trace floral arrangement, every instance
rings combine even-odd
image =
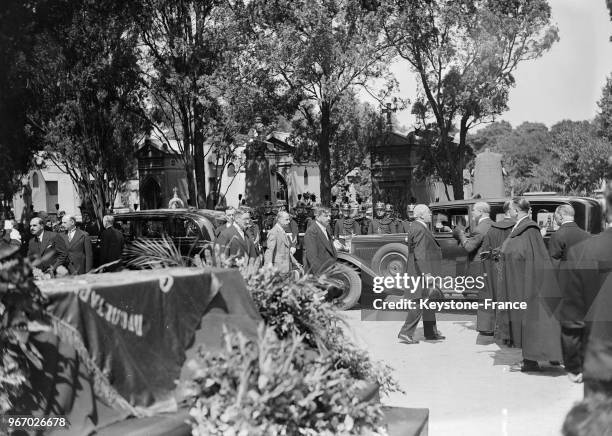
[[[347,370],[334,368],[329,361],[322,360],[305,345],[300,336],[293,334],[284,339],[279,339],[273,328],[261,324],[257,341],[249,341],[242,334],[225,332],[223,339],[223,351],[216,353],[201,352],[195,360],[189,362],[190,368],[196,373],[194,379],[185,386],[187,396],[192,398],[193,404],[190,413],[193,419],[192,435],[247,435],[251,436],[276,435],[325,435],[386,434],[381,403],[360,401],[357,394],[364,382],[353,379]]]
[[[42,320],[44,311],[44,298],[33,282],[33,266],[29,260],[20,258],[11,258],[12,253],[0,253],[1,260],[0,265],[0,415],[10,410],[18,410],[17,400],[25,395],[35,395],[35,391],[29,384],[30,367],[42,368],[42,358],[39,352],[29,340],[31,331],[37,330],[36,321]]]
[[[293,277],[279,274],[274,268],[266,266],[251,274],[247,279],[247,286],[260,313],[266,324],[272,328],[280,339],[300,334],[306,344],[318,350],[320,355],[332,364],[334,368],[348,370],[351,376],[357,379],[378,383],[382,393],[399,392],[400,388],[391,375],[393,370],[383,363],[372,361],[367,351],[358,348],[346,333],[347,324],[341,312],[336,309],[333,303],[325,301],[326,285],[324,279],[317,279],[311,276],[303,277],[297,280]]]

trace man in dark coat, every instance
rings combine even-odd
[[[551,236],[549,242],[549,252],[555,266],[560,266],[561,262],[566,261],[569,248],[578,243],[586,239],[590,238],[590,234],[579,227],[574,221],[575,211],[571,205],[561,205],[556,208],[554,217],[559,227]]]
[[[467,251],[468,255],[467,275],[475,278],[484,275],[484,270],[480,255],[482,251],[482,246],[484,238],[493,223],[489,216],[490,212],[490,207],[488,203],[484,202],[478,202],[474,204],[472,213],[473,219],[477,224],[474,230],[468,238],[465,233],[461,228],[457,228],[452,232],[457,238],[461,246]],[[491,336],[493,335],[493,327],[486,318],[481,317],[477,319],[477,329],[481,334]],[[485,298],[490,298],[490,292],[485,285],[483,288],[479,290],[479,302],[484,305]]]
[[[222,231],[216,241],[216,245],[220,247],[221,252],[228,258],[241,258],[248,255],[248,258],[256,258],[258,254],[253,240],[245,233],[250,224],[250,214],[248,209],[242,207],[237,209],[234,215],[234,221],[231,226]]]
[[[430,276],[438,276],[441,270],[442,254],[440,246],[429,229],[428,225],[431,221],[431,211],[425,204],[415,205],[414,211],[415,221],[408,224],[406,241],[409,246],[410,257],[412,261],[409,265],[410,275],[423,277]],[[417,308],[409,311],[405,322],[398,335],[401,342],[407,344],[415,344],[419,342],[414,337],[414,333],[421,318],[423,318],[424,335],[427,340],[441,340],[446,338],[437,330],[435,313],[434,309],[423,309]],[[405,297],[420,298],[439,299],[443,298],[439,290],[430,288],[427,284],[411,295],[405,295]]]
[[[483,270],[485,274],[485,286],[479,293],[479,300],[490,299],[493,301],[508,301],[507,297],[500,294],[500,287],[498,282],[499,276],[498,271],[500,250],[503,243],[508,237],[516,223],[516,218],[517,212],[513,206],[513,202],[510,200],[504,203],[503,207],[504,215],[504,219],[498,222],[493,222],[489,230],[484,237],[481,248],[481,257],[483,260]],[[477,313],[477,320],[478,330],[487,331],[495,331],[496,321],[495,309],[483,306],[479,306]]]
[[[329,222],[331,218],[331,214],[329,209],[324,207],[316,207],[314,211],[315,217],[314,221],[308,228],[304,236],[304,245],[303,262],[305,271],[316,275],[321,273],[328,267],[334,264],[337,257],[337,253],[333,243],[332,236],[329,231]]]
[[[605,231],[570,248],[568,255],[568,264],[575,266],[568,270],[571,282],[564,288],[566,292],[562,307],[562,321],[566,322],[573,315],[577,321],[583,315],[584,326],[588,336],[585,347],[583,373],[585,398],[598,394],[612,399],[612,317],[611,313],[612,301],[612,229],[612,183],[609,182],[605,192],[606,218],[609,226]]]
[[[38,268],[44,272],[50,272],[54,274],[57,268],[65,263],[66,257],[66,248],[62,238],[56,233],[44,229],[44,224],[41,218],[35,217],[30,220],[30,231],[32,235],[31,239],[29,240],[27,257],[37,257],[42,258],[49,253],[54,252],[52,256],[39,264]]]
[[[561,276],[561,270],[568,271],[569,266],[567,262],[569,249],[580,242],[590,238],[590,234],[578,227],[574,220],[575,211],[571,205],[561,205],[556,208],[554,218],[559,227],[551,236],[549,243],[549,251],[554,266],[558,267]],[[580,382],[582,378],[582,370],[584,338],[585,331],[582,316],[576,319],[572,316],[567,321],[561,320],[561,339],[564,365],[570,379],[575,382]],[[568,290],[568,297],[577,291],[582,292],[589,285],[573,282],[572,287],[580,286],[580,289]],[[560,282],[561,292],[565,295],[565,287],[571,280],[562,276]]]
[[[81,230],[76,227],[76,219],[70,215],[65,215],[62,219],[63,226],[66,230],[66,234],[60,234],[66,248],[66,254],[65,265],[71,275],[85,274],[91,270],[93,266],[93,258],[91,241],[88,233]]]
[[[123,233],[114,227],[114,217],[111,215],[107,215],[103,217],[103,223],[104,229],[100,236],[100,242],[99,259],[100,265],[102,265],[119,260],[121,257],[124,245],[124,240]]]
[[[543,298],[554,293],[551,288],[557,286],[557,280],[552,268],[552,264],[538,225],[531,218],[531,206],[527,199],[521,198],[514,201],[518,214],[517,222],[501,249],[502,261],[502,284],[510,302],[526,303],[527,308],[507,311],[509,321],[505,332],[513,345],[522,348],[523,361],[512,366],[510,370],[527,372],[540,370],[538,361],[560,362],[561,355],[560,324]],[[559,296],[558,288],[556,292]]]

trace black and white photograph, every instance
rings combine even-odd
[[[0,7],[0,434],[9,436],[612,436],[612,0],[1,0]]]

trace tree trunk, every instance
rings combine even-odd
[[[206,206],[206,175],[204,149],[203,118],[203,113],[201,105],[198,102],[194,100],[193,104],[194,112],[194,129],[193,140],[195,167],[195,181],[197,189],[197,201],[193,204],[198,208]]]
[[[184,156],[183,156],[189,198],[188,199],[188,204],[192,206],[196,205],[196,186],[193,171],[193,158],[191,154],[191,145],[189,142],[188,138],[184,138]]]
[[[319,158],[320,184],[321,205],[330,207],[331,203],[331,168],[330,147],[331,125],[331,109],[328,102],[323,102],[321,106],[321,130],[318,142]]]

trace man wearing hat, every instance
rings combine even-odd
[[[375,215],[369,225],[368,234],[387,234],[398,233],[394,219],[391,217],[387,211],[385,204],[381,202],[377,202],[374,211]]]
[[[358,235],[361,233],[359,224],[356,220],[351,217],[351,208],[348,203],[344,203],[341,208],[342,217],[336,221],[334,228],[333,236],[337,239],[340,238],[345,239],[346,236],[352,237],[352,235]]]

